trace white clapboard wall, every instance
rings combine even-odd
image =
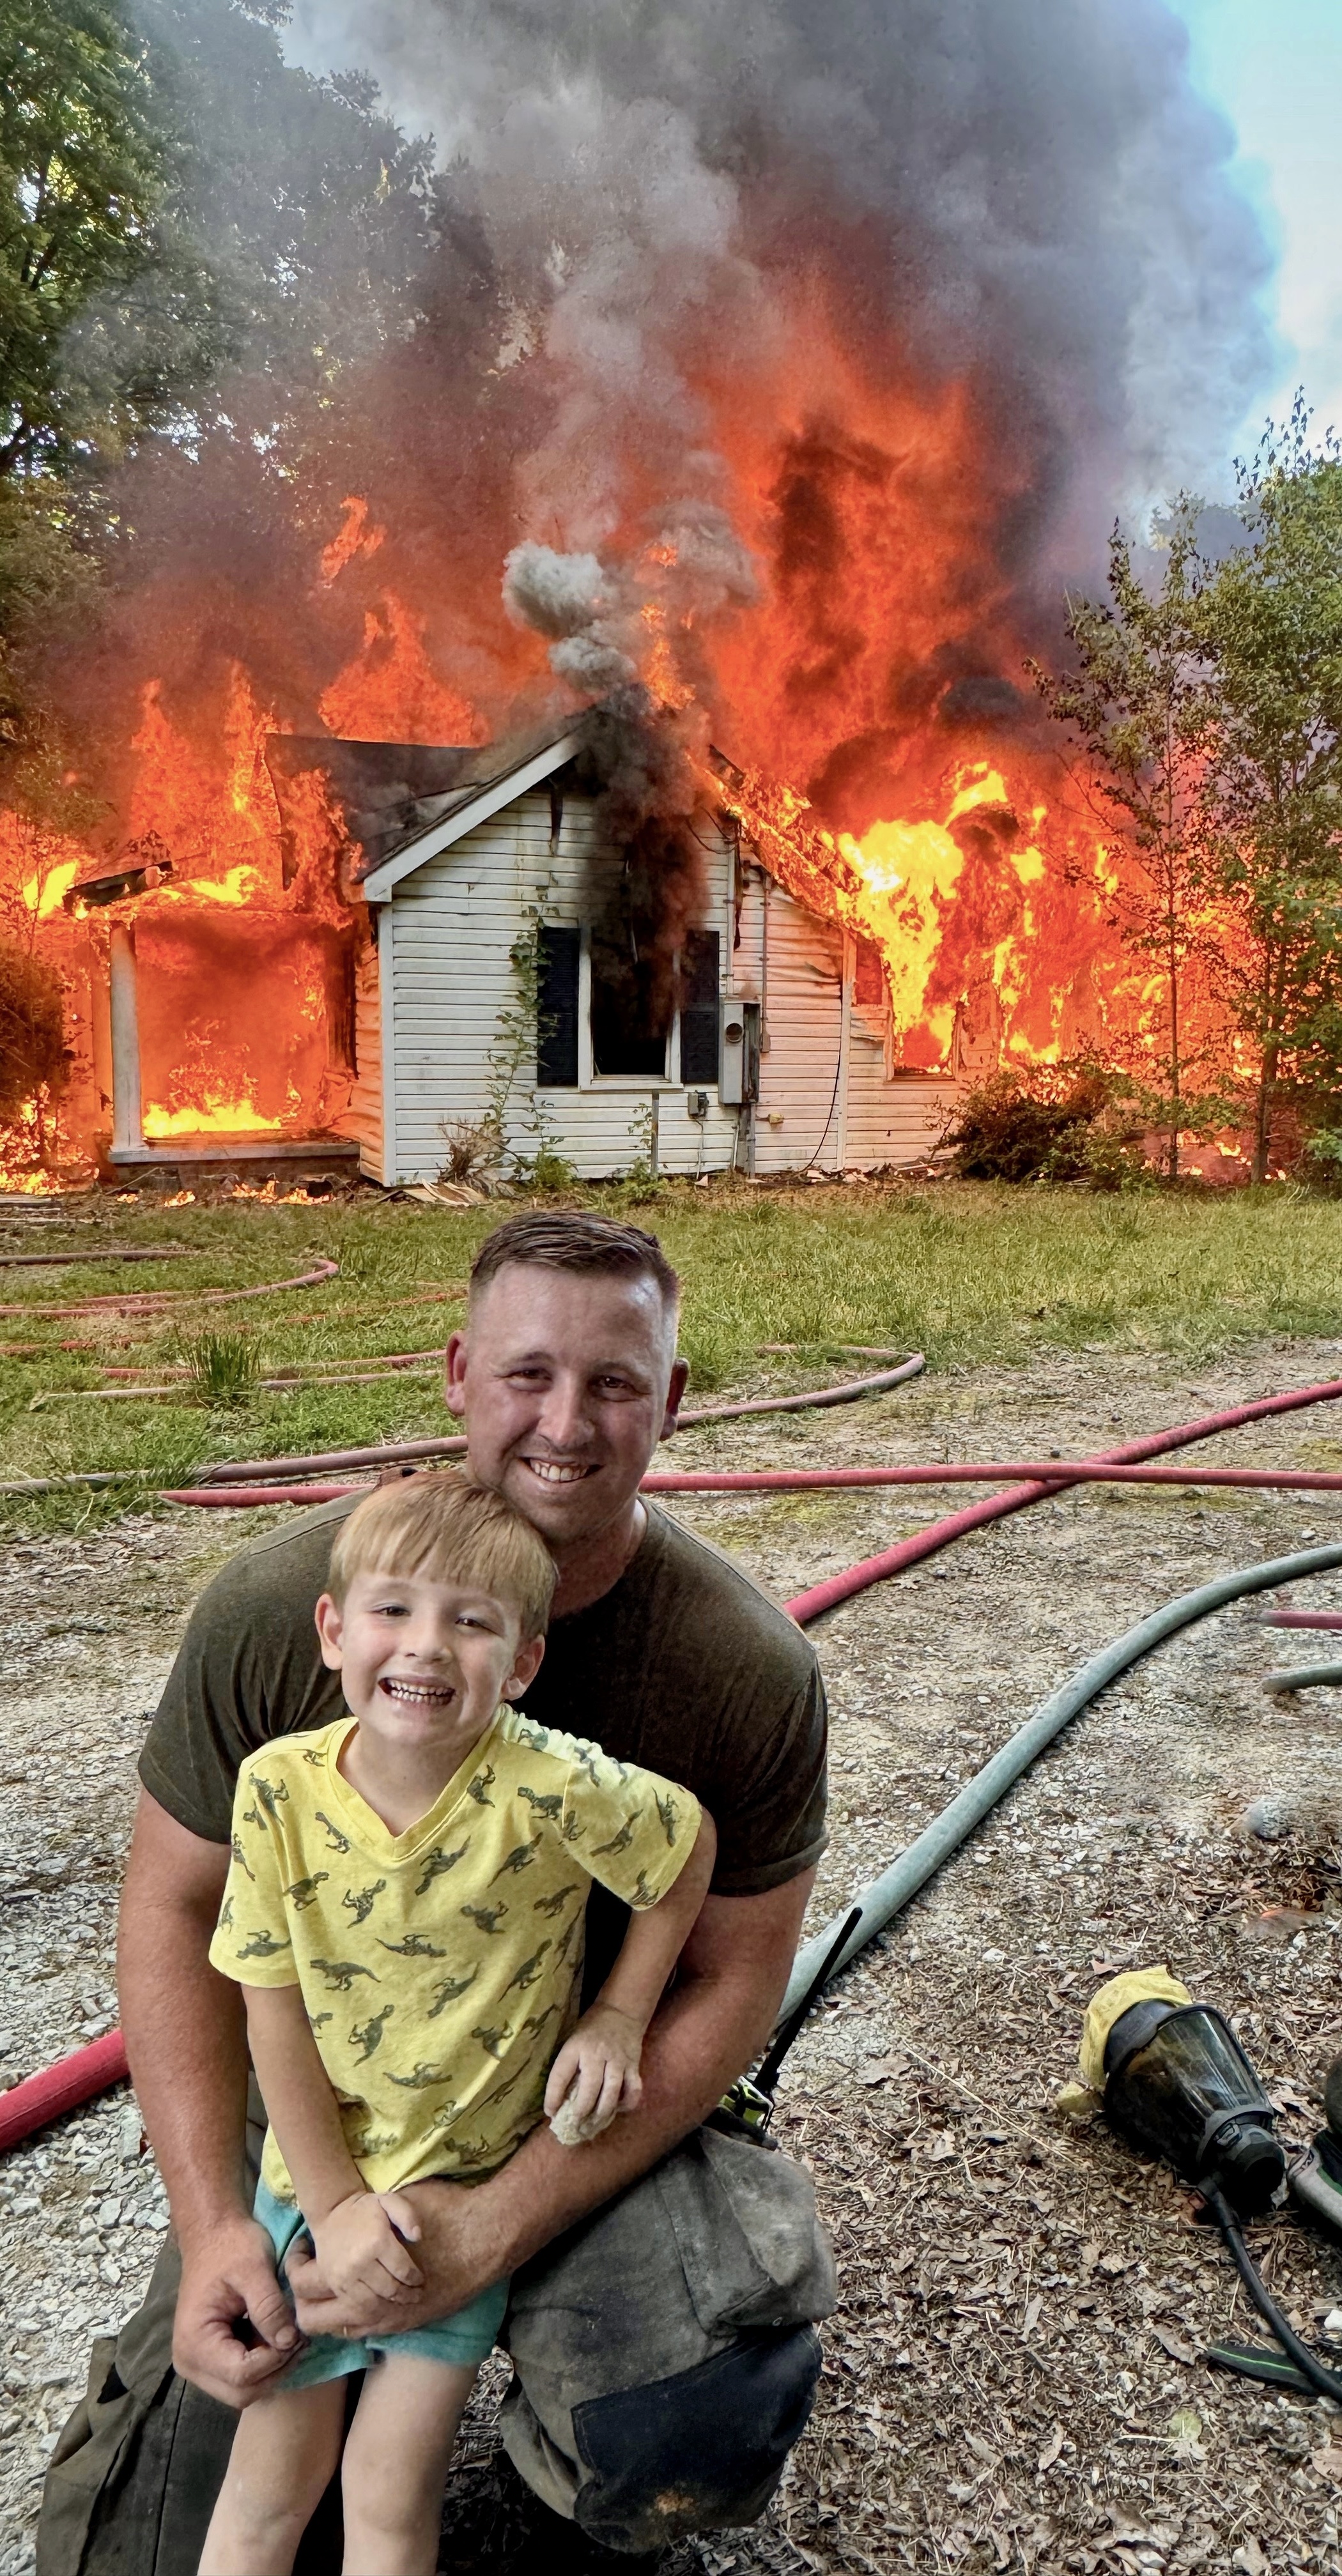
[[[861,1006],[853,999],[854,947],[837,926],[817,920],[778,886],[765,884],[760,901],[763,929],[761,965],[767,1044],[761,1063],[760,1097],[755,1124],[753,1168],[755,1172],[873,1170],[923,1160],[933,1148],[946,1124],[955,1089],[950,1080],[926,1074],[886,1073],[886,1010]]]
[[[362,943],[356,956],[354,1032],[356,1074],[347,1108],[335,1122],[338,1134],[357,1139],[360,1147],[360,1169],[367,1177],[382,1179],[382,1060],[378,952],[371,939]]]
[[[761,1003],[765,1036],[759,1106],[743,1118],[711,1086],[594,1075],[586,1028],[588,927],[618,875],[621,855],[595,841],[593,799],[566,792],[556,837],[548,788],[519,795],[451,846],[402,876],[374,914],[377,938],[360,963],[356,989],[357,1078],[342,1130],[359,1138],[363,1171],[387,1185],[435,1178],[446,1158],[445,1129],[483,1120],[491,1097],[490,1056],[519,997],[509,954],[539,901],[546,924],[582,931],[579,1086],[537,1090],[534,1055],[519,1065],[508,1109],[508,1144],[521,1157],[533,1155],[541,1137],[585,1179],[616,1175],[647,1154],[649,1110],[656,1099],[658,1166],[667,1173],[868,1168],[920,1159],[935,1141],[951,1086],[928,1076],[886,1078],[884,1016],[853,1004],[851,942],[800,907],[754,863],[738,868],[735,850],[716,829],[698,824],[707,887],[703,923],[718,931],[721,992]],[[691,1120],[686,1102],[693,1088],[708,1088],[708,1116]]]

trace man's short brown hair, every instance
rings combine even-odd
[[[454,1470],[418,1474],[375,1489],[343,1522],[332,1549],[327,1589],[339,1606],[357,1574],[384,1574],[473,1587],[516,1610],[524,1642],[545,1634],[558,1569],[538,1532],[503,1495]]]
[[[528,1212],[505,1220],[486,1237],[472,1265],[469,1282],[472,1296],[478,1295],[505,1266],[516,1264],[584,1274],[651,1279],[666,1305],[674,1315],[679,1305],[680,1283],[656,1236],[637,1227],[600,1215],[582,1211]]]

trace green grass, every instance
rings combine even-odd
[[[193,1392],[208,1405],[225,1408],[245,1402],[254,1392],[261,1374],[261,1356],[257,1340],[243,1332],[200,1334],[186,1344],[184,1355],[189,1368]]]
[[[669,1186],[648,1201],[613,1188],[588,1199],[659,1231],[686,1284],[683,1342],[698,1393],[753,1384],[803,1385],[862,1368],[835,1355],[847,1341],[924,1350],[931,1367],[1024,1361],[1039,1348],[1163,1349],[1201,1360],[1236,1343],[1285,1334],[1328,1336],[1342,1332],[1342,1203],[1288,1189],[1114,1200],[1073,1191],[945,1184],[928,1189],[856,1186],[776,1193],[725,1184],[703,1192]],[[444,1421],[432,1380],[266,1392],[247,1381],[279,1366],[441,1346],[462,1305],[400,1302],[464,1280],[474,1248],[505,1209],[440,1210],[372,1197],[331,1206],[97,1207],[97,1222],[40,1237],[40,1249],[181,1241],[200,1261],[0,1271],[0,1297],[24,1311],[0,1319],[0,1340],[40,1342],[39,1355],[6,1357],[0,1377],[0,1475],[43,1475],[92,1468],[139,1468],[153,1484],[174,1484],[207,1458],[268,1456],[426,1434]],[[307,1268],[320,1255],[340,1261],[340,1278],[281,1296],[212,1307],[188,1300],[145,1324],[42,1319],[35,1309],[84,1295],[249,1285]],[[59,1402],[59,1390],[99,1385],[107,1362],[155,1366],[189,1357],[194,1346],[214,1381],[213,1403],[196,1372],[169,1401]],[[69,1525],[71,1514],[123,1509],[125,1499],[0,1506],[29,1527]],[[760,1361],[759,1343],[799,1344],[795,1358]],[[88,1352],[54,1347],[87,1332]]]

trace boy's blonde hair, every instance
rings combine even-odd
[[[355,1574],[392,1574],[476,1587],[516,1610],[523,1642],[545,1634],[558,1570],[537,1530],[501,1494],[454,1471],[418,1474],[378,1488],[356,1507],[341,1527],[332,1550],[326,1589],[340,1606]]]

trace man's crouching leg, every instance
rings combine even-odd
[[[172,2368],[171,2353],[180,2264],[171,2238],[160,2253],[143,2305],[116,2336],[94,2344],[86,2392],[61,2431],[47,2471],[37,2535],[37,2576],[170,2576],[194,2576],[217,2490],[222,2480],[237,2420],[233,2412],[180,2379]]]
[[[503,2404],[502,2435],[510,2459],[534,2492],[606,2548],[631,2555],[649,2553],[680,2535],[749,2525],[766,2509],[811,2412],[822,2360],[819,2336],[808,2325],[746,2337],[693,2368],[661,2380],[589,2398],[566,2410],[549,2388],[548,2423],[532,2404],[538,2374],[518,2375]]]
[[[194,2576],[231,2450],[238,2414],[183,2379],[172,2368],[171,2354],[180,2265],[176,2245],[170,2237],[159,2256],[143,2305],[116,2336],[95,2342],[87,2389],[62,2429],[48,2467],[38,2527],[36,2576]],[[339,2484],[334,2482],[304,2538],[296,2569],[327,2572],[341,2555]]]
[[[701,2129],[658,2168],[515,2276],[505,2335],[517,2375],[502,2408],[502,2434],[511,2462],[537,2495],[607,2549],[638,2556],[686,2534],[747,2525],[764,2511],[811,2413],[823,2356],[814,2323],[835,2305],[833,2258],[816,2218],[809,2176],[787,2158]]]

